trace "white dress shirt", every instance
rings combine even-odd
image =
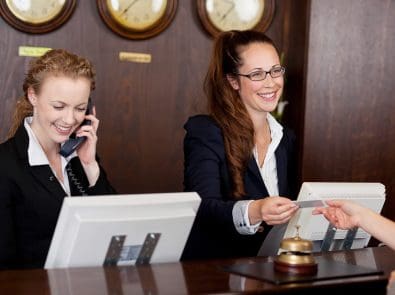
[[[267,118],[271,136],[271,140],[262,166],[259,165],[258,155],[256,146],[254,147],[253,154],[260,172],[261,176],[270,196],[279,196],[277,169],[275,152],[283,136],[283,128],[269,112]],[[235,203],[232,212],[234,224],[237,231],[241,234],[255,234],[259,227],[260,222],[254,225],[249,224],[248,211],[249,204],[254,200],[243,200]]]
[[[30,126],[31,122],[32,124],[33,117],[26,117],[24,121],[24,126],[27,132],[29,139],[28,153],[28,157],[29,165],[31,166],[48,165],[51,169],[54,174],[57,178],[62,187],[67,194],[67,197],[71,195],[68,175],[66,169],[66,167],[69,161],[77,155],[74,151],[69,157],[65,158],[61,155],[61,163],[63,178],[63,182],[59,180],[58,176],[51,166],[47,157],[33,131]]]

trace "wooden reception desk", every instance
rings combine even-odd
[[[277,285],[265,281],[248,278],[224,271],[222,267],[237,264],[269,262],[271,258],[256,257],[252,258],[201,261],[150,265],[151,266],[78,268],[48,270],[24,270],[0,271],[0,294],[63,294],[67,295],[86,294],[170,294],[247,293],[279,294],[283,293],[306,294],[360,294],[386,294],[387,277],[395,267],[395,252],[386,247],[378,247],[347,251],[332,252],[321,255],[331,260],[382,270],[384,274],[308,282]]]

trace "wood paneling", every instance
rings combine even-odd
[[[283,97],[288,103],[285,108],[283,116],[283,124],[293,129],[297,135],[298,163],[299,170],[297,182],[302,183],[301,175],[302,165],[301,158],[303,150],[303,139],[305,100],[305,77],[307,58],[306,54],[307,50],[309,17],[309,1],[287,1],[284,8],[283,51],[284,63],[286,67],[285,86]]]
[[[134,41],[121,38],[107,28],[100,17],[94,0],[79,1],[71,19],[59,29],[51,33],[39,35],[31,35],[19,32],[8,25],[0,17],[0,94],[0,141],[4,140],[10,125],[11,116],[17,98],[22,92],[22,82],[30,58],[17,56],[18,46],[23,45],[64,48],[87,57],[95,64],[97,72],[97,87],[93,95],[100,121],[98,151],[110,179],[120,193],[169,192],[182,190],[183,168],[183,156],[182,143],[184,135],[183,124],[190,115],[205,111],[205,100],[202,88],[203,79],[208,65],[212,42],[211,37],[203,30],[197,16],[195,0],[180,0],[175,19],[163,33],[151,39]],[[292,5],[293,0],[277,0],[274,18],[268,32],[282,50],[288,39],[284,30],[286,23],[290,26],[286,9]],[[152,62],[148,64],[120,62],[117,55],[121,51],[126,51],[152,54]],[[304,0],[299,7],[305,7]]]
[[[391,0],[372,1],[368,0],[330,0],[311,0],[311,10],[306,87],[302,179],[306,181],[351,181],[382,182],[387,188],[387,197],[384,214],[395,220],[395,201],[393,197],[395,190],[395,121],[393,113],[395,108],[395,89],[393,80],[395,76],[395,1]]]

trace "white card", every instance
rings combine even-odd
[[[321,200],[310,200],[306,201],[294,201],[295,204],[301,208],[321,207],[325,207],[325,203]]]

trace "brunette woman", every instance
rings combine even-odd
[[[273,226],[287,223],[298,208],[291,200],[294,196],[291,183],[296,178],[293,174],[294,134],[289,130],[281,126],[270,113],[276,108],[283,91],[285,68],[281,65],[279,55],[271,39],[261,32],[251,31],[230,31],[221,34],[215,41],[211,60],[205,81],[205,90],[208,100],[208,115],[200,115],[190,118],[185,125],[184,155],[185,159],[184,181],[185,191],[197,191],[202,200],[195,222],[185,248],[182,259],[198,259],[252,256],[256,255],[269,229]]]

